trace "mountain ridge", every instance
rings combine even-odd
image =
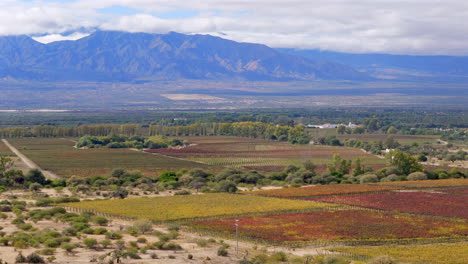
[[[19,79],[42,80],[77,80],[122,81],[170,79],[245,80],[256,81],[273,80],[277,81],[300,80],[363,80],[370,79],[367,75],[341,64],[313,60],[299,56],[283,53],[261,44],[242,43],[208,35],[186,35],[174,32],[166,34],[131,33],[115,31],[98,31],[90,35],[75,41],[61,41],[43,44],[25,36],[0,37],[0,78],[9,77]]]

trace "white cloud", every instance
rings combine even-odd
[[[85,37],[90,35],[91,34],[87,33],[76,32],[68,35],[54,34],[46,35],[38,37],[31,37],[35,40],[41,43],[47,44],[50,43],[58,41],[73,40],[77,40]]]
[[[408,54],[449,54],[468,55],[468,29],[465,25],[465,21],[468,16],[468,0],[329,0],[325,1],[305,0],[204,0],[196,1],[174,0],[81,0],[65,3],[35,1],[29,2],[5,0],[0,3],[0,35],[23,34],[57,34],[84,27],[96,27],[108,30],[120,30],[132,32],[164,33],[170,31],[186,33],[204,33],[211,34],[226,33],[225,37],[238,41],[262,43],[276,47],[285,47],[323,49],[350,52],[378,52]],[[125,16],[99,13],[99,9],[113,6],[127,6],[142,12]],[[171,11],[194,10],[198,15],[182,18],[175,16],[171,18]],[[165,13],[163,17],[156,15]]]

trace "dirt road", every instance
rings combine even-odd
[[[40,167],[31,160],[28,158],[17,149],[9,143],[6,139],[2,139],[2,142],[14,153],[18,156],[25,165],[31,169],[38,169],[42,171],[45,177],[51,179],[55,179],[59,178],[59,176],[52,172],[41,169]]]

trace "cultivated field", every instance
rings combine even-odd
[[[280,170],[284,167],[291,164],[300,165],[306,160],[311,160],[316,164],[325,164],[330,162],[333,154],[339,154],[345,159],[363,158],[365,164],[380,166],[384,166],[384,161],[373,155],[365,153],[358,149],[342,147],[323,146],[311,145],[294,145],[286,143],[271,141],[230,137],[187,137],[184,139],[194,144],[183,149],[162,149],[148,150],[148,152],[186,159],[214,166],[222,166],[253,169],[257,169],[263,171],[271,171]]]
[[[239,233],[243,236],[256,239],[271,241],[287,242],[324,240],[328,241],[353,240],[387,240],[421,238],[432,238],[458,236],[468,236],[468,224],[420,217],[403,216],[390,213],[368,211],[364,210],[330,210],[304,213],[279,214],[233,218],[213,219],[196,221],[191,224],[193,227],[205,229],[223,233],[235,234],[234,222],[238,218],[239,228]]]
[[[378,183],[377,185],[394,187],[401,188],[409,188],[407,189],[416,188],[436,188],[455,187],[468,186],[468,179],[444,179],[440,180],[434,180],[412,181],[406,181],[386,182]]]
[[[401,261],[415,263],[426,263],[449,264],[466,264],[468,261],[468,243],[458,243],[454,244],[438,244],[434,245],[394,246],[364,247],[358,247],[336,248],[332,249],[332,251],[362,256],[376,257],[377,256],[389,256]]]
[[[78,149],[74,148],[74,142],[65,139],[57,138],[25,138],[23,139],[11,139],[10,142],[14,146],[43,169],[52,171],[59,175],[68,177],[73,175],[82,176],[105,175],[110,173],[114,168],[133,169],[138,169],[151,176],[155,175],[157,171],[165,171],[173,169],[177,170],[184,168],[205,167],[205,165],[189,161],[181,160],[159,155],[152,155],[128,149],[110,149],[106,148],[92,149]]]
[[[417,191],[413,191],[409,192],[396,192],[382,193],[362,194],[339,196],[330,196],[314,198],[310,198],[310,200],[325,202],[348,205],[377,209],[399,212],[401,212],[437,216],[468,219],[467,200],[465,196],[440,193]]]
[[[275,198],[259,197],[218,193],[216,194],[170,196],[164,197],[142,198],[118,200],[105,200],[87,201],[79,203],[69,203],[65,206],[75,208],[88,210],[120,216],[151,219],[156,221],[183,220],[207,217],[213,217],[263,213],[283,211],[299,211],[328,208],[336,206],[321,203],[301,201],[293,201]]]
[[[358,193],[379,192],[389,191],[398,189],[393,187],[367,185],[355,184],[342,184],[338,185],[322,185],[302,187],[291,188],[275,189],[254,191],[245,193],[249,194],[258,195],[271,197],[288,198],[308,197],[315,196],[329,195],[350,194]]]
[[[406,145],[410,145],[414,143],[421,144],[437,144],[441,136],[435,135],[408,135],[376,134],[347,134],[343,135],[336,135],[342,141],[349,138],[354,138],[362,141],[366,141],[370,142],[375,141],[384,141],[390,136],[392,137],[401,144]]]
[[[0,156],[15,156],[13,152],[11,152],[11,151],[0,139]]]
[[[446,189],[438,190],[439,191],[450,194],[463,195],[468,195],[468,187],[461,187],[459,188],[450,188]]]

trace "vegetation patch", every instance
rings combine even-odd
[[[69,203],[64,206],[128,217],[143,218],[158,221],[193,219],[197,218],[236,215],[262,213],[280,211],[296,211],[310,210],[331,207],[327,204],[313,202],[285,200],[276,198],[258,197],[242,195],[225,194],[217,193],[218,194],[191,195],[145,198],[118,200],[105,200],[87,201],[79,203]]]

